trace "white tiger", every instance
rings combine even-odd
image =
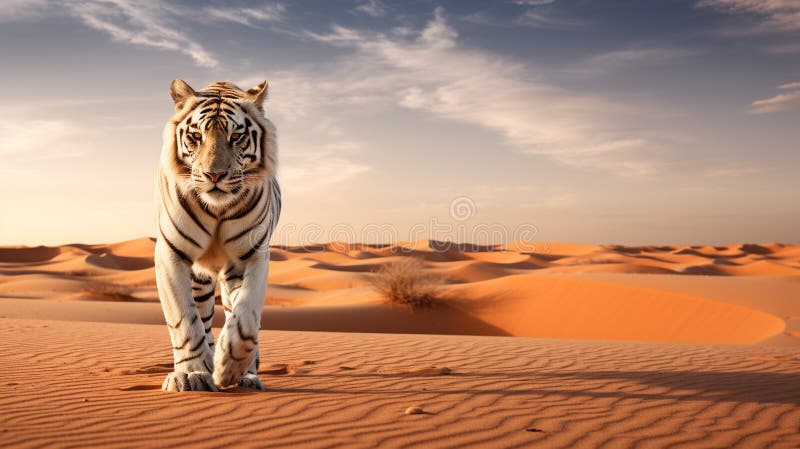
[[[258,334],[267,284],[270,239],[280,215],[282,193],[276,180],[277,158],[276,129],[264,116],[263,103],[267,95],[267,81],[246,92],[227,82],[216,82],[197,92],[183,80],[172,81],[170,92],[175,104],[175,113],[165,126],[158,175],[158,234],[155,252],[155,263],[157,286],[173,349],[174,371],[167,375],[162,387],[166,391],[204,390],[215,391],[220,387],[236,385],[264,390],[258,376]],[[214,307],[214,290],[219,280],[226,320],[215,344],[211,329]]]

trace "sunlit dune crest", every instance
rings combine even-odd
[[[783,317],[768,313],[759,303],[758,289],[747,287],[766,278],[786,289],[787,298],[800,293],[800,284],[791,280],[800,274],[800,245],[773,244],[733,244],[721,246],[634,246],[520,242],[506,245],[474,245],[425,240],[393,244],[351,244],[339,242],[301,246],[271,246],[271,261],[265,321],[267,327],[287,329],[422,333],[442,333],[623,340],[725,343],[755,343],[782,333],[786,325]],[[144,238],[107,245],[74,244],[55,247],[0,247],[0,295],[9,298],[158,302],[153,272],[153,239]],[[422,259],[424,270],[440,279],[440,306],[414,315],[390,306],[370,283],[379,267],[411,257]],[[753,292],[749,302],[730,303],[709,280],[726,277],[728,285],[740,285],[740,290]],[[659,279],[669,279],[671,288],[665,289]],[[693,281],[698,278],[707,280],[702,286]],[[326,319],[334,313],[338,320]]]

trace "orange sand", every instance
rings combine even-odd
[[[391,245],[320,244],[312,248],[274,247],[261,339],[263,393],[235,389],[219,393],[168,394],[158,390],[171,365],[169,343],[155,289],[150,238],[108,245],[67,245],[59,247],[0,247],[0,447],[238,447],[473,448],[652,448],[800,448],[800,246],[775,244],[710,247],[629,247],[551,243],[535,245],[538,251],[515,251],[520,246],[456,248],[440,252],[438,242]],[[371,272],[382,264],[410,256],[424,257],[427,270],[442,276],[441,306],[414,314],[388,305],[370,287]]]
[[[393,245],[372,245],[333,243],[305,247],[271,247],[270,285],[264,322],[266,329],[496,335],[648,341],[730,343],[752,343],[797,331],[787,316],[798,312],[796,301],[800,296],[800,245],[767,244],[759,245],[626,247],[553,243],[494,246],[463,245],[444,249],[441,242],[423,241]],[[131,302],[157,302],[153,270],[153,240],[145,238],[108,245],[67,245],[59,247],[0,248],[0,297],[57,300],[107,300]],[[370,286],[371,272],[381,265],[408,256],[424,257],[427,270],[439,274],[444,281],[441,291],[446,303],[436,310],[412,315],[387,305]],[[524,246],[538,251],[516,251]]]

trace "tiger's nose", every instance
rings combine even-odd
[[[213,182],[215,183],[217,182],[226,176],[227,172],[203,172],[204,175]]]

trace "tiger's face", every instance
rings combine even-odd
[[[208,205],[215,207],[223,207],[236,201],[245,189],[248,179],[258,175],[263,168],[264,129],[252,115],[261,112],[260,96],[266,93],[266,82],[248,91],[243,91],[228,83],[216,83],[198,92],[194,92],[185,82],[175,80],[172,90],[174,100],[177,92],[176,108],[181,108],[188,99],[180,90],[191,89],[191,98],[197,101],[175,128],[177,158],[186,170],[197,196]],[[186,86],[174,86],[179,82]]]

